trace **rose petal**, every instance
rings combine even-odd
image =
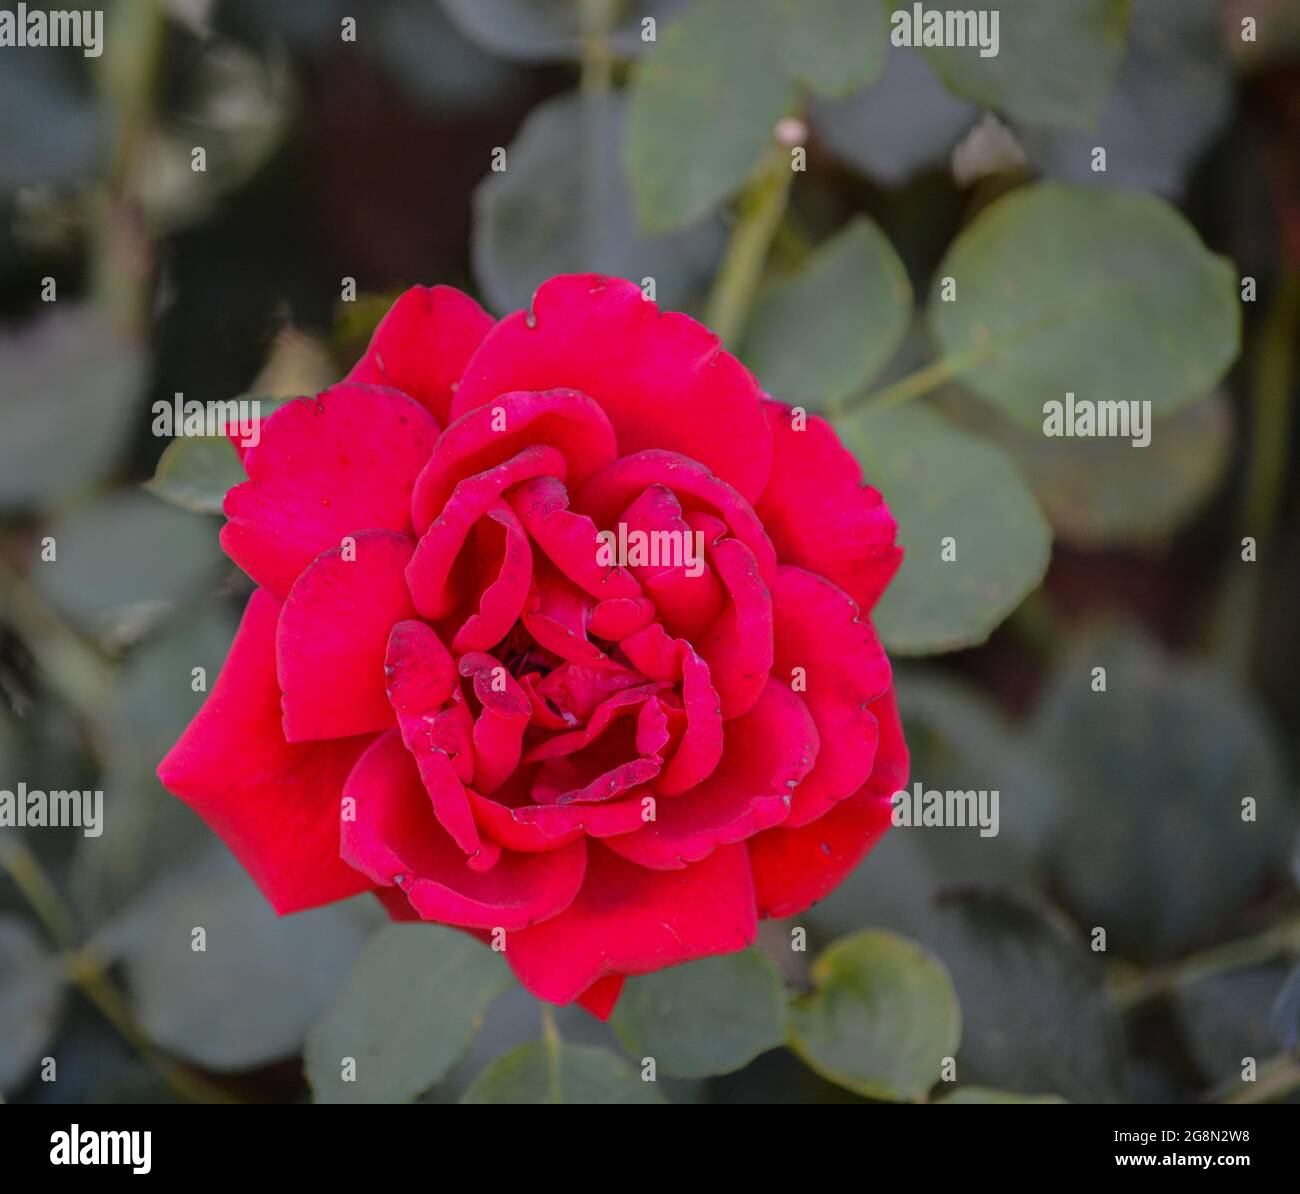
[[[797,674],[802,677],[798,690],[816,723],[822,744],[813,770],[796,789],[787,828],[794,828],[820,818],[835,803],[856,793],[871,775],[878,734],[875,718],[868,712],[870,704],[888,690],[893,679],[890,664],[870,624],[860,619],[857,603],[831,582],[798,568],[781,567],[772,593],[776,632],[776,659],[773,675],[783,683],[792,684]]]
[[[878,491],[863,484],[861,469],[851,454],[841,445],[831,425],[818,416],[808,416],[804,431],[794,430],[791,409],[770,400],[763,403],[777,444],[771,479],[756,509],[783,563],[796,565],[825,577],[846,591],[868,615],[902,562],[902,549],[894,545],[896,525]]]
[[[475,722],[473,733],[475,752],[474,785],[481,794],[491,793],[509,778],[520,763],[523,736],[531,718],[531,706],[527,695],[506,668],[493,656],[475,652],[462,657],[457,664],[460,675],[471,679],[475,696],[483,708]]]
[[[455,652],[484,651],[494,646],[506,637],[523,611],[531,586],[533,559],[528,537],[510,505],[499,500],[485,512],[485,520],[478,523],[479,593],[477,611],[469,616],[455,633],[452,646]],[[500,542],[499,548],[488,548],[489,524],[495,524],[501,531],[491,536]]]
[[[344,537],[370,528],[411,533],[410,502],[414,482],[428,459],[437,437],[437,424],[417,402],[395,391],[347,383],[332,387],[313,399],[300,398],[278,409],[263,426],[261,443],[247,451],[244,462],[250,480],[231,488],[222,506],[229,521],[220,533],[223,550],[255,581],[283,599],[300,573],[322,552],[339,545]]]
[[[340,737],[383,730],[395,724],[395,716],[386,691],[384,664],[391,627],[415,613],[403,574],[415,545],[407,537],[387,531],[364,531],[355,536],[355,549],[334,548],[325,552],[299,576],[282,608],[276,642],[277,671],[283,698],[284,735],[290,741]]]
[[[823,817],[797,829],[778,827],[755,836],[748,843],[759,909],[763,917],[780,918],[796,915],[830,893],[850,873],[890,826],[892,794],[907,783],[908,755],[892,689],[870,707],[879,724],[880,740],[872,777],[856,795],[833,806]]]
[[[185,802],[226,842],[278,913],[283,914],[350,897],[373,886],[339,857],[340,801],[345,778],[371,740],[365,737],[302,745],[287,744],[280,730],[280,693],[275,674],[275,634],[281,606],[271,594],[259,589],[250,599],[226,662],[202,709],[157,769],[162,785]]]
[[[627,862],[596,842],[590,842],[586,880],[576,899],[564,913],[509,937],[505,956],[521,983],[537,997],[559,1004],[572,1002],[597,981],[611,974],[638,975],[698,958],[739,951],[754,943],[756,916],[751,872],[744,846],[723,846],[702,862],[678,871],[652,871]]]
[[[412,517],[418,530],[427,527],[440,513],[460,481],[500,465],[526,448],[544,445],[555,448],[565,460],[564,476],[574,488],[617,457],[615,435],[603,411],[589,396],[570,389],[553,389],[542,392],[521,391],[497,394],[489,405],[461,413],[441,434],[424,469],[417,480],[412,497]]]
[[[495,321],[470,296],[443,284],[430,288],[416,286],[402,294],[377,326],[367,350],[348,375],[348,380],[387,386],[403,391],[427,408],[442,425],[447,422],[452,395],[467,362]]]
[[[761,416],[757,382],[708,329],[683,314],[662,312],[626,280],[589,274],[554,277],[537,290],[530,310],[505,317],[488,335],[467,366],[452,406],[453,415],[487,404],[508,390],[571,387],[592,396],[606,410],[623,454],[660,447],[700,461],[752,501],[762,490],[771,466],[770,433]]]
[[[679,799],[661,800],[656,807],[656,819],[634,833],[609,840],[608,847],[634,863],[658,869],[679,868],[706,857],[718,847],[739,842],[783,822],[789,813],[792,792],[812,767],[819,747],[816,728],[802,700],[787,687],[772,679],[750,712],[727,725],[723,757],[712,774]]]
[[[345,783],[345,794],[355,799],[355,821],[343,820],[341,845],[344,858],[380,885],[400,887],[422,918],[470,928],[514,930],[552,918],[570,905],[581,885],[586,866],[585,845],[581,839],[544,853],[525,854],[505,850],[491,870],[476,871],[466,866],[464,854],[438,824],[414,764],[395,730],[379,738],[360,758]]]
[[[708,664],[712,683],[720,698],[723,720],[728,721],[741,716],[753,708],[768,681],[773,661],[773,625],[772,598],[760,575],[753,553],[737,539],[727,538],[710,548],[710,558],[729,595],[729,602],[710,630],[696,642],[698,652]]]

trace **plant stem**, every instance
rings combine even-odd
[[[1285,1096],[1300,1087],[1300,1062],[1286,1055],[1281,1055],[1264,1062],[1260,1067],[1260,1074],[1255,1082],[1235,1085],[1227,1092],[1212,1100],[1224,1104],[1247,1104],[1260,1103]]]
[[[891,408],[928,393],[965,372],[985,358],[984,350],[971,350],[966,352],[938,359],[879,390],[859,396],[844,403],[839,412],[844,413],[861,408],[877,411]]]
[[[1133,981],[1117,985],[1112,991],[1121,1011],[1127,1011],[1155,997],[1229,971],[1267,962],[1280,955],[1300,951],[1300,916],[1295,916],[1255,935],[1206,950],[1168,966],[1154,968]]]
[[[0,852],[0,863],[8,872],[55,944],[62,951],[60,959],[64,973],[96,1007],[148,1064],[182,1097],[197,1102],[233,1103],[237,1101],[223,1089],[165,1055],[148,1040],[135,1023],[126,1000],[104,970],[102,963],[91,950],[77,947],[75,920],[35,855],[19,842],[11,841]]]
[[[1256,544],[1256,562],[1247,563],[1239,558],[1240,542],[1232,544],[1233,569],[1226,580],[1216,609],[1216,652],[1239,678],[1249,672],[1259,594],[1262,588],[1260,570],[1271,566],[1266,550],[1271,543],[1286,476],[1291,417],[1290,400],[1296,369],[1296,341],[1300,334],[1300,270],[1293,269],[1284,274],[1266,312],[1255,346],[1250,373],[1250,399],[1251,419],[1249,452],[1237,538],[1254,537]]]
[[[580,140],[582,165],[581,184],[581,213],[587,265],[596,272],[607,272],[612,268],[615,249],[607,240],[612,225],[606,214],[618,200],[611,193],[611,180],[615,175],[606,159],[612,146],[610,92],[614,58],[608,35],[616,16],[617,0],[581,0],[579,11],[581,25]]]
[[[555,1018],[554,1009],[549,1003],[541,1002],[540,1006],[543,1034],[543,1041],[546,1055],[548,1072],[548,1102],[561,1103],[560,1060],[561,1040]]]
[[[761,164],[741,199],[740,213],[708,303],[706,323],[721,339],[727,348],[734,350],[743,331],[774,236],[785,212],[794,175],[788,148],[775,144]]]

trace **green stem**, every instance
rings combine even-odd
[[[773,146],[759,168],[741,200],[740,213],[725,257],[708,303],[706,322],[728,348],[735,350],[745,325],[774,236],[785,212],[794,175],[788,147]]]
[[[1287,271],[1269,304],[1254,349],[1250,377],[1251,424],[1248,461],[1238,529],[1238,542],[1232,545],[1233,567],[1224,585],[1216,612],[1216,652],[1239,677],[1247,676],[1253,649],[1252,635],[1262,586],[1260,570],[1270,567],[1267,549],[1273,538],[1280,501],[1285,485],[1292,416],[1290,399],[1296,371],[1296,342],[1300,334],[1300,269]],[[1255,538],[1256,562],[1247,563],[1239,558],[1241,537]]]
[[[1120,1010],[1128,1011],[1155,997],[1167,994],[1176,989],[1189,986],[1222,973],[1268,962],[1276,957],[1300,951],[1300,916],[1295,916],[1255,935],[1206,950],[1168,966],[1154,968],[1132,981],[1116,985],[1113,994]]]
[[[551,1103],[560,1103],[562,1095],[560,1077],[560,1056],[561,1040],[555,1018],[554,1008],[549,1003],[540,1002],[544,1046],[546,1055],[548,1072],[548,1096]]]
[[[1300,1088],[1300,1062],[1286,1055],[1281,1055],[1262,1063],[1257,1081],[1233,1086],[1229,1091],[1212,1100],[1224,1104],[1249,1104],[1260,1103],[1283,1097]]]
[[[65,974],[82,992],[150,1066],[181,1096],[192,1101],[226,1103],[237,1102],[225,1090],[165,1055],[148,1040],[135,1023],[125,998],[106,973],[100,960],[89,949],[77,947],[75,919],[33,853],[19,842],[10,841],[0,853],[0,863],[8,872],[55,944],[62,951],[60,960]]]
[[[859,396],[843,404],[840,414],[860,408],[866,408],[874,411],[888,409],[929,393],[978,364],[985,356],[984,350],[972,350],[937,360],[879,390]]]
[[[611,190],[611,180],[615,175],[606,160],[612,143],[610,95],[614,58],[608,35],[619,7],[618,0],[581,0],[579,12],[581,24],[580,139],[582,162],[581,214],[588,266],[596,272],[609,270],[615,247],[607,242],[611,223],[606,214],[617,201]]]

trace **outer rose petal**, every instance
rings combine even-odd
[[[557,915],[571,904],[582,883],[586,865],[585,844],[579,840],[545,853],[521,854],[504,850],[493,867],[481,872],[467,867],[464,855],[438,823],[415,765],[395,730],[381,737],[361,756],[346,782],[344,792],[355,799],[355,820],[342,822],[341,849],[344,858],[379,884],[400,887],[422,918],[469,928],[516,930]]]
[[[430,414],[411,399],[395,391],[345,383],[331,388],[313,399],[297,399],[276,411],[262,429],[262,442],[247,451],[244,462],[250,479],[227,492],[223,508],[229,521],[220,534],[223,549],[255,581],[283,600],[298,575],[322,552],[339,545],[343,537],[370,528],[410,533],[410,500],[414,483],[432,450],[439,429]]]
[[[609,975],[595,983],[574,1001],[601,1021],[607,1021],[620,997],[626,978],[621,975]]]
[[[822,745],[814,768],[795,791],[787,828],[794,828],[819,819],[835,803],[856,793],[871,775],[878,736],[877,723],[868,706],[889,688],[892,678],[889,661],[869,622],[860,619],[857,603],[831,582],[798,568],[781,567],[772,593],[776,648],[775,677],[789,684],[797,668],[802,668],[805,683],[801,693],[817,727]]]
[[[367,531],[355,537],[355,559],[346,558],[341,547],[326,551],[298,578],[284,604],[276,640],[277,673],[283,694],[283,734],[291,742],[382,731],[396,723],[385,685],[385,655],[393,625],[415,614],[403,572],[415,546],[408,537],[385,531]]]
[[[712,774],[682,796],[657,802],[655,820],[627,836],[608,839],[608,848],[635,863],[657,869],[676,869],[703,858],[722,845],[739,842],[783,822],[788,815],[792,792],[814,764],[818,750],[818,733],[802,700],[785,685],[772,678],[750,713],[728,724],[722,760]]]
[[[508,390],[571,387],[591,396],[602,406],[614,426],[621,454],[660,447],[699,460],[752,502],[765,486],[771,465],[771,435],[759,411],[759,389],[752,375],[699,323],[680,313],[663,313],[627,280],[588,274],[554,277],[537,289],[530,311],[510,314],[492,330],[468,364],[452,405],[452,416],[489,403]]]
[[[350,897],[373,885],[339,858],[339,804],[345,778],[371,740],[366,737],[290,746],[280,731],[280,694],[275,675],[275,633],[281,607],[274,597],[260,589],[252,595],[219,678],[198,715],[159,766],[158,775],[164,786],[191,806],[230,847],[278,913],[283,914]]]
[[[587,877],[574,903],[559,916],[509,936],[505,956],[521,983],[536,996],[560,1005],[575,1000],[600,979],[612,974],[639,975],[700,957],[736,952],[754,943],[756,918],[752,878],[744,846],[721,847],[704,861],[679,871],[650,871],[623,860],[596,842],[590,842]]]
[[[495,321],[469,295],[443,285],[431,287],[414,287],[404,293],[381,320],[364,355],[349,373],[347,380],[393,387],[413,397],[433,414],[440,424],[446,424],[453,391],[467,362]]]
[[[748,842],[760,915],[766,918],[782,918],[798,914],[831,892],[853,869],[891,824],[891,795],[907,783],[908,754],[897,712],[894,690],[890,691],[870,707],[880,726],[880,742],[871,780],[854,796],[837,804],[819,819],[799,829],[776,828],[757,835]]]
[[[769,400],[763,404],[772,428],[776,449],[771,478],[756,508],[782,562],[808,569],[834,582],[858,602],[864,615],[869,613],[898,569],[903,551],[894,544],[896,525],[878,491],[863,484],[861,469],[839,440],[829,423],[817,416],[809,416],[804,431],[793,430],[790,408]]]

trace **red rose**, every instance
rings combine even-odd
[[[523,985],[540,998],[609,1015],[625,977],[751,944],[758,916],[792,916],[833,890],[889,825],[889,796],[906,782],[907,761],[886,657],[866,616],[899,565],[894,522],[828,424],[814,417],[801,429],[708,330],[684,315],[662,313],[626,280],[566,275],[542,285],[531,308],[495,323],[472,299],[448,287],[414,288],[397,301],[345,382],[275,411],[243,458],[249,478],[226,495],[223,548],[258,583],[221,676],[203,709],[158,769],[162,781],[225,839],[281,914],[374,890],[394,917],[434,919],[498,941]]]

